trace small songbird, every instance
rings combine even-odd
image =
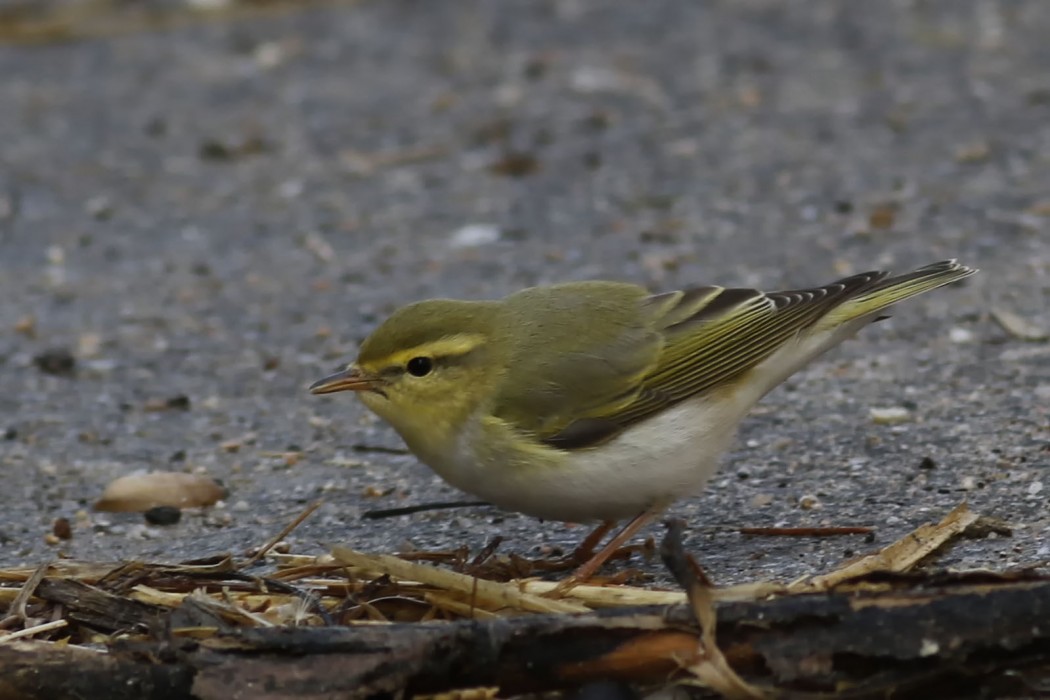
[[[969,276],[976,271],[952,260],[935,263],[896,277],[884,271],[863,272],[816,288],[775,292],[707,286],[653,295],[633,284],[602,281],[573,282],[525,289],[498,301],[426,300],[401,308],[362,343],[357,361],[310,386],[315,395],[350,390],[400,434],[410,451],[452,485],[500,507],[542,518],[577,522],[604,521],[598,540],[618,519],[633,518],[620,534],[577,572],[577,579],[587,578],[632,534],[676,500],[698,493],[715,470],[719,457],[730,445],[738,424],[761,397],[816,357],[850,337],[897,302]]]

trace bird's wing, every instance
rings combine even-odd
[[[583,400],[565,383],[566,392],[554,392],[566,402],[551,420],[533,432],[546,444],[563,449],[580,449],[600,444],[633,425],[682,400],[730,385],[805,331],[817,326],[820,331],[861,319],[874,319],[879,311],[903,299],[955,281],[975,272],[953,261],[944,261],[892,278],[884,271],[863,272],[817,288],[773,292],[710,286],[644,297],[640,316],[635,306],[631,317],[643,319],[625,337],[647,340],[633,344],[634,353],[616,353],[616,357],[631,357],[633,361],[610,382],[607,371],[580,376],[580,358],[566,359],[559,372],[545,375],[557,382],[572,376],[574,390],[604,376],[602,390],[582,391]],[[598,360],[607,357],[599,346],[588,348]],[[644,331],[655,331],[660,341],[654,344]]]
[[[667,343],[654,369],[643,381],[643,387],[635,402],[614,416],[616,422],[627,426],[679,401],[729,384],[746,373],[813,325],[837,306],[877,284],[886,276],[886,272],[866,272],[824,286],[801,290],[766,292],[750,289],[699,288],[651,298],[650,303],[667,305],[673,322],[664,328]]]
[[[754,367],[844,299],[881,278],[885,273],[868,273],[819,288],[781,292],[764,293],[757,290],[709,286],[651,296],[642,303],[645,311],[663,335],[664,345],[648,373],[641,378],[629,402],[608,406],[606,411],[579,419],[542,438],[545,443],[563,449],[581,449],[602,443],[630,426],[684,399],[726,385]]]
[[[709,287],[651,297],[646,302],[663,311],[663,318],[671,323],[662,326],[667,342],[654,369],[643,381],[643,388],[634,402],[612,416],[617,423],[628,424],[649,416],[670,404],[729,384],[749,371],[804,332],[830,331],[845,324],[876,320],[880,312],[899,301],[967,277],[977,271],[947,259],[892,278],[887,271],[870,271],[850,276],[823,286],[806,289],[764,293],[755,290]]]

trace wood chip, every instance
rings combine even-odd
[[[845,582],[877,572],[905,572],[942,546],[952,538],[962,533],[978,519],[978,515],[970,511],[966,504],[962,503],[954,509],[940,523],[923,525],[899,540],[877,552],[827,574],[804,578],[789,585],[788,590],[794,593],[803,592],[823,592]]]
[[[1033,342],[1047,340],[1050,336],[1050,332],[1023,318],[1014,312],[1001,308],[993,308],[990,313],[992,317],[1003,330],[1016,339]]]
[[[511,608],[534,612],[555,613],[587,612],[588,608],[580,603],[545,598],[522,592],[516,583],[501,584],[430,566],[412,563],[391,555],[380,554],[376,555],[366,554],[343,547],[334,547],[331,554],[339,562],[381,575],[388,575],[394,578],[423,583],[442,589],[456,591],[473,597],[478,607],[494,610]]]

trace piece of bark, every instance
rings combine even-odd
[[[103,632],[112,632],[150,626],[170,614],[169,610],[112,594],[96,587],[72,579],[56,578],[45,578],[37,585],[35,596],[50,602],[61,604],[66,610],[65,615],[70,621],[82,624]]]
[[[152,663],[144,659],[95,651],[79,647],[20,641],[0,646],[0,700],[82,700],[86,698],[105,698],[109,700],[189,700],[195,670],[187,665]]]
[[[499,686],[501,695],[574,688],[592,681],[614,679],[640,684],[663,684],[684,675],[683,669],[697,660],[699,628],[688,605],[605,610],[583,615],[535,615],[449,623],[420,623],[321,628],[253,628],[221,633],[201,640],[169,639],[113,643],[105,656],[50,644],[18,643],[0,647],[0,698],[130,697],[111,692],[118,685],[138,688],[136,698],[194,697],[200,700],[281,700],[294,697],[321,700],[391,694],[434,693],[469,687]],[[792,694],[850,688],[849,697],[914,697],[934,691],[941,696],[986,692],[1009,680],[1013,694],[1025,694],[1017,686],[1031,667],[1050,669],[1050,664],[1050,594],[1050,577],[980,575],[970,576],[881,576],[856,584],[853,589],[716,605],[718,645],[734,672],[754,686]],[[174,694],[169,683],[182,683],[183,694]],[[61,676],[48,671],[64,664]],[[100,683],[91,693],[90,679]]]

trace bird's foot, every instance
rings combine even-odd
[[[598,551],[594,552],[597,544],[612,527],[613,523],[605,522],[587,537],[570,557],[587,557],[570,576],[564,579],[546,595],[550,597],[561,597],[573,588],[590,580],[606,562],[623,549],[624,544],[663,509],[649,509],[640,514],[627,523],[615,536]]]

